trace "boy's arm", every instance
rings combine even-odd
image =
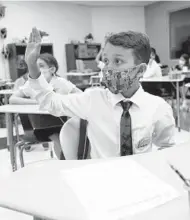
[[[40,32],[35,28],[33,28],[27,46],[25,56],[26,62],[28,66],[29,72],[29,84],[31,88],[35,90],[35,97],[39,104],[41,108],[48,111],[52,114],[56,116],[64,116],[62,115],[71,116],[77,116],[84,119],[87,119],[90,103],[90,97],[88,92],[76,94],[64,95],[57,94],[54,92],[52,87],[45,79],[40,73],[37,66],[37,59],[39,58],[41,46],[41,39]]]
[[[73,83],[66,79],[60,77],[59,81],[55,83],[57,83],[60,89],[61,88],[62,88],[60,92],[57,92],[63,94],[77,93],[81,93],[82,91],[76,87]]]
[[[35,90],[36,95],[35,97],[39,104],[41,109],[46,110],[51,114],[57,116],[69,116],[71,117],[76,116],[80,118],[87,119],[90,107],[91,102],[90,95],[90,90],[82,93],[78,93],[66,95],[58,94],[54,92],[53,91],[53,87],[48,83],[47,82],[43,76],[42,74],[38,79],[33,79],[29,78],[29,83],[31,87]]]
[[[40,76],[40,72],[37,65],[37,59],[38,59],[40,55],[41,45],[41,39],[40,32],[36,29],[38,28],[33,28],[31,33],[29,39],[26,49],[25,56],[25,60],[27,64],[29,72],[29,77],[36,79]]]
[[[154,135],[153,142],[159,149],[161,149],[174,146],[175,144],[175,121],[174,119],[172,110],[170,105],[166,103],[162,104],[164,105],[160,105],[156,113],[157,115],[156,117],[158,118],[155,125]]]

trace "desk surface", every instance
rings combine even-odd
[[[140,82],[180,82],[184,81],[184,80],[186,76],[184,75],[182,75],[180,79],[170,79],[169,76],[156,77],[148,78],[142,78],[141,77]]]
[[[63,180],[61,176],[62,169],[63,170],[78,166],[82,166],[86,163],[96,163],[97,160],[71,161],[47,160],[28,165],[24,168],[19,170],[14,173],[7,179],[0,181],[0,206],[43,218],[58,220],[68,220],[66,219],[75,220],[87,220],[86,214],[75,196]],[[174,187],[181,193],[181,197],[163,205],[143,213],[141,213],[125,220],[161,220],[180,220],[178,219],[186,220],[190,219],[187,194],[183,188],[183,184],[176,174],[172,171],[168,165],[168,161],[178,168],[185,176],[190,177],[190,162],[189,158],[190,152],[190,146],[186,145],[182,145],[177,147],[166,149],[161,151],[132,156],[138,162],[143,166]]]
[[[14,93],[14,91],[10,89],[6,89],[4,90],[0,90],[0,95],[10,95]]]
[[[0,113],[14,113],[29,114],[50,114],[46,111],[39,110],[39,106],[37,105],[13,105],[7,104],[9,105],[4,105],[0,106]]]
[[[77,73],[73,72],[69,72],[71,73],[66,73],[66,76],[91,76],[99,74],[98,72],[84,73],[79,73],[75,72]]]

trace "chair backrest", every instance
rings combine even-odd
[[[68,160],[87,159],[89,151],[89,144],[88,140],[86,136],[86,129],[87,125],[86,121],[76,117],[74,117],[70,119],[65,123],[60,132],[60,141],[63,152],[66,159]]]

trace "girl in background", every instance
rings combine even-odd
[[[180,71],[187,72],[190,66],[189,63],[189,56],[186,54],[182,54],[179,60],[179,64],[175,66],[175,69]]]
[[[160,63],[160,59],[156,52],[155,48],[151,48],[151,56],[150,54],[151,59],[155,60],[157,64],[158,63],[160,66],[161,64]]]
[[[78,93],[82,92],[82,91],[78,89],[75,85],[63,78],[57,75],[57,72],[59,68],[58,63],[54,56],[50,55],[52,54],[45,53],[40,55],[37,61],[37,65],[39,70],[44,76],[46,80],[54,89],[54,91],[61,94]],[[10,98],[9,101],[12,104],[18,104],[22,105],[33,104],[37,104],[36,100],[34,100],[35,93],[33,89],[30,88],[29,83],[26,79],[26,83],[22,86],[18,88]],[[57,128],[58,129],[52,128],[44,129],[44,132],[39,132],[39,134],[35,134],[40,137],[38,138],[43,138],[42,136],[44,135],[54,142],[54,149],[56,154],[59,159],[63,159],[63,157],[60,143],[59,138],[59,134],[61,127]]]

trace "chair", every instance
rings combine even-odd
[[[92,87],[97,86],[101,86],[101,78],[98,76],[91,76],[90,81],[90,83]]]
[[[48,143],[52,140],[49,140],[48,136],[43,135],[43,137],[39,137],[39,135],[37,135],[38,131],[44,131],[48,128],[60,128],[64,125],[62,124],[68,119],[65,117],[60,118],[49,115],[40,115],[28,114],[30,115],[24,114],[19,114],[22,126],[23,126],[24,131],[24,135],[22,138],[22,140],[17,142],[15,146],[16,149],[18,146],[19,151],[19,155],[21,166],[22,167],[24,167],[24,162],[23,153],[24,149],[25,149],[31,145],[38,144]],[[51,158],[53,158],[53,151],[51,148],[50,153]]]
[[[90,154],[89,146],[89,142],[86,133],[87,124],[85,120],[80,119],[76,117],[74,117],[70,119],[65,123],[60,132],[60,141],[64,155],[66,160],[70,160],[87,159],[89,158],[89,152]]]

